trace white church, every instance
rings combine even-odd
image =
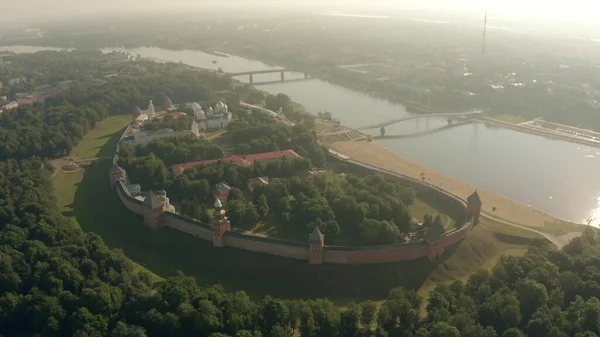
[[[222,130],[227,128],[232,118],[232,114],[228,110],[228,108],[226,104],[222,102],[218,102],[214,107],[209,107],[207,111],[203,111],[202,107],[197,103],[192,103],[191,106],[194,112],[195,119],[198,123],[200,131],[209,131]]]

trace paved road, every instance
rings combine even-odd
[[[574,232],[568,233],[559,237],[553,235],[533,228],[521,225],[498,218],[486,212],[482,212],[481,216],[488,219],[504,224],[525,230],[540,235],[553,244],[559,249],[561,249],[573,239],[582,235],[582,232]]]

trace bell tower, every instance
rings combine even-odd
[[[230,221],[226,218],[226,213],[223,209],[221,201],[217,198],[214,205],[214,213],[212,221],[213,247],[224,247],[223,238],[224,233],[231,230]]]
[[[323,260],[324,236],[320,231],[318,227],[315,226],[315,228],[309,236],[309,248],[308,255],[309,264],[322,264]]]
[[[482,203],[477,191],[476,191],[467,198],[467,207],[466,211],[468,216],[472,216],[473,218],[473,224],[474,226],[478,224],[479,223]]]

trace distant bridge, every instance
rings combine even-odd
[[[227,73],[230,77],[249,76],[249,80],[250,84],[254,83],[253,75],[266,74],[276,73],[280,73],[280,82],[285,82],[285,72],[299,72],[295,71],[286,69],[270,69],[268,70],[247,71],[243,72]],[[292,79],[292,81],[306,80],[312,78],[309,74],[303,73],[305,79],[299,78],[301,79]],[[267,83],[272,83],[276,81],[271,81]]]
[[[439,113],[419,115],[399,118],[379,123],[356,128],[355,129],[360,131],[363,130],[386,127],[387,126],[405,121],[423,118],[438,117],[452,117],[471,116],[475,116],[483,113],[479,111],[469,111],[471,112],[449,113]]]

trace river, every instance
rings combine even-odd
[[[386,135],[410,135],[402,138],[377,140],[381,144],[398,154],[451,176],[541,210],[559,218],[582,223],[589,217],[595,218],[593,224],[600,227],[600,180],[598,176],[600,165],[600,149],[560,140],[556,140],[482,124],[469,124],[446,129],[439,132],[420,134],[424,131],[437,129],[447,124],[446,119],[425,119],[403,122],[386,128]],[[258,87],[273,94],[284,93],[313,113],[327,109],[346,126],[359,127],[400,117],[408,114],[403,106],[318,79],[304,81],[267,84]],[[121,48],[110,49],[165,61],[180,62],[194,66],[213,69],[221,68],[224,72],[237,72],[279,68],[259,62],[235,56],[221,57],[190,50],[176,51],[150,47],[129,49]],[[279,73],[254,76],[254,82],[267,82],[279,80]],[[301,79],[304,75],[286,73],[286,79]],[[370,134],[377,135],[380,130],[373,130]],[[249,77],[243,77],[238,79],[247,82]],[[17,52],[19,47],[13,47],[13,51]]]

